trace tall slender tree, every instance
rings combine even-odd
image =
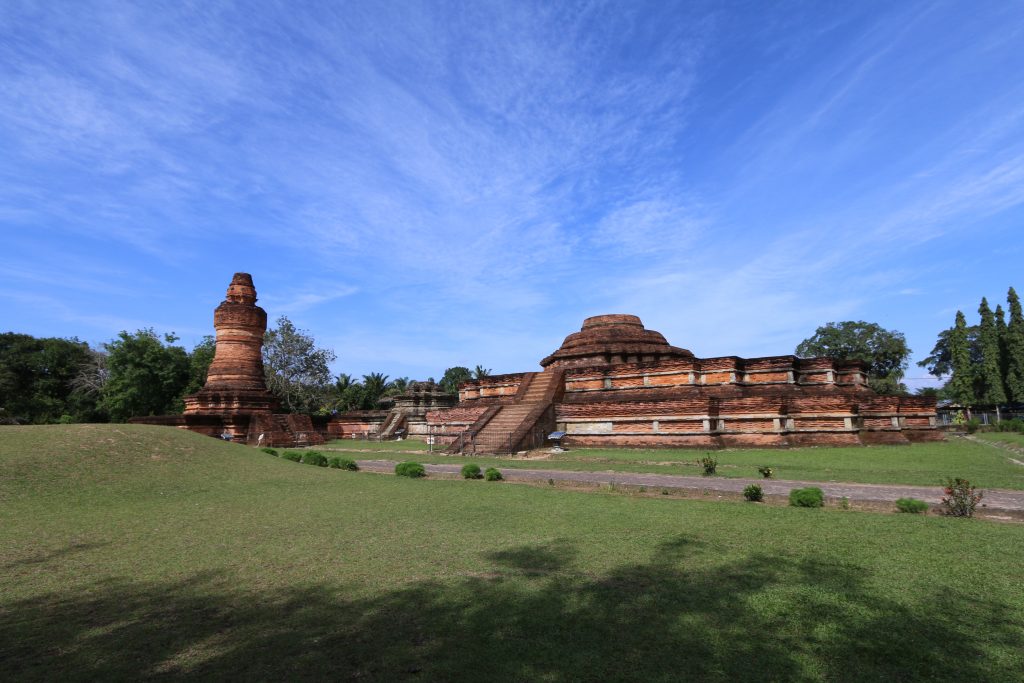
[[[984,404],[997,406],[1006,403],[1006,397],[1003,385],[1003,378],[1000,368],[1000,355],[998,331],[993,313],[985,297],[983,297],[979,306],[982,353],[982,362],[978,372],[979,383],[978,400]]]
[[[952,376],[946,386],[949,396],[957,403],[968,408],[968,414],[971,406],[976,402],[973,388],[974,378],[967,335],[967,327],[965,318],[962,312],[958,310],[956,314],[956,320],[955,325],[949,337],[952,372]]]
[[[1008,332],[1004,311],[1001,305],[997,305],[995,311],[995,323],[999,348],[999,365],[1000,375],[1002,379],[1005,398],[1008,402],[1010,395],[1007,382],[1008,360],[1007,340]]]
[[[1019,297],[1012,286],[1008,290],[1009,319],[1006,335],[1006,382],[1009,399],[1017,403],[1024,403],[1024,315]]]

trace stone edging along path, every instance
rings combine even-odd
[[[690,491],[710,491],[740,495],[748,484],[759,484],[767,496],[787,496],[791,489],[811,486],[821,488],[827,498],[874,503],[892,503],[903,497],[916,498],[937,506],[943,496],[943,488],[937,487],[843,483],[812,481],[686,476],[632,473],[506,468],[499,468],[506,480],[531,482],[552,480],[571,483],[640,486]],[[1024,512],[1024,491],[984,489],[983,503],[988,511]],[[385,460],[357,460],[360,468],[372,472],[393,473],[397,461]],[[428,473],[459,476],[461,465],[423,464]]]

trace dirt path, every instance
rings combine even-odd
[[[827,498],[838,500],[845,497],[852,501],[890,503],[905,497],[916,498],[932,504],[939,504],[944,493],[941,487],[932,487],[843,483],[790,480],[775,480],[630,473],[499,468],[507,481],[548,481],[635,486],[693,491],[709,491],[736,494],[741,494],[744,487],[752,483],[760,485],[766,495],[786,496],[791,489],[812,486],[821,488]],[[1001,510],[1019,512],[1024,510],[1024,491],[985,489],[983,503],[989,511]],[[396,462],[389,460],[359,460],[358,465],[367,471],[393,473]],[[442,464],[424,464],[428,473],[459,476],[461,466]]]

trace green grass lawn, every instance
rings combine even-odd
[[[981,439],[996,442],[1009,444],[1020,447],[1024,447],[1024,434],[1009,432],[979,432],[974,435]]]
[[[1024,490],[1024,468],[1008,459],[1009,454],[984,445],[953,437],[947,442],[914,444],[909,446],[880,446],[876,447],[726,450],[710,452],[718,461],[718,476],[759,478],[758,467],[764,464],[773,467],[776,479],[938,486],[951,477],[965,477],[980,487]],[[574,449],[545,459],[475,456],[448,456],[437,453],[417,455],[419,462],[458,463],[469,459],[482,465],[517,468],[639,472],[701,476],[703,470],[698,460],[709,452],[678,449],[639,450],[635,449]],[[357,457],[375,457],[363,453]],[[984,436],[1005,436],[999,433]]]
[[[1024,526],[984,521],[595,494],[480,481],[418,480],[297,465],[243,446],[160,426],[0,427],[0,677],[4,680],[104,680],[164,676],[272,680],[327,679],[454,681],[917,680],[1019,681],[1024,665]]]

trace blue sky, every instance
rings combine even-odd
[[[427,378],[457,363],[505,372],[531,370],[590,314],[630,312],[698,356],[785,354],[825,322],[860,318],[903,331],[919,360],[961,307],[973,320],[981,296],[1003,303],[1008,286],[1024,286],[1024,4],[978,0],[970,2],[584,3],[471,2],[169,3],[3,2],[0,16],[0,328],[38,335],[75,336],[96,343],[141,326],[177,332],[188,346],[212,331],[212,314],[234,271],[251,272],[271,320],[284,314],[338,354],[335,371]]]

